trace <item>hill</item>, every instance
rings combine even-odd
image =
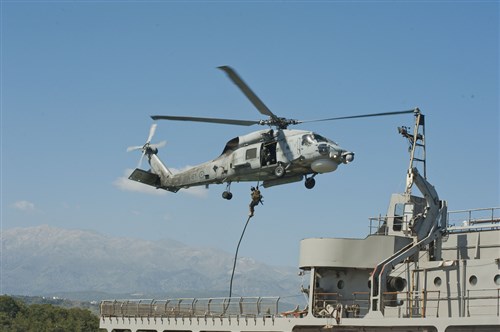
[[[168,297],[211,297],[227,295],[233,262],[233,255],[219,250],[207,248],[194,248],[172,240],[150,241],[127,238],[116,238],[89,231],[55,228],[44,225],[37,227],[8,229],[2,233],[2,285],[4,294],[54,296],[84,300],[96,300],[116,297],[120,298],[133,297],[151,298]],[[240,258],[237,265],[232,294],[250,296],[278,296],[299,295],[296,269],[272,267],[255,261],[249,258]]]

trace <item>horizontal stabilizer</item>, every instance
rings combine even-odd
[[[160,180],[159,176],[153,173],[142,170],[143,169],[136,168],[133,172],[129,177],[129,179],[135,181],[156,187],[160,187]]]

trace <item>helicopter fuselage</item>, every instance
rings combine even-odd
[[[230,66],[221,66],[217,68],[225,72],[229,78],[241,91],[261,114],[267,116],[266,120],[251,120],[164,115],[151,115],[152,120],[184,121],[244,126],[261,125],[276,129],[261,130],[231,139],[226,145],[221,155],[216,159],[174,174],[161,162],[157,155],[157,148],[165,143],[150,144],[156,128],[156,123],[152,125],[148,138],[143,146],[129,147],[127,151],[142,150],[141,162],[144,156],[148,155],[151,171],[145,171],[138,168],[130,175],[129,179],[174,192],[194,186],[227,183],[227,188],[222,195],[224,199],[231,199],[230,184],[234,182],[247,181],[256,181],[267,187],[300,181],[305,178],[305,188],[312,189],[315,185],[315,175],[335,171],[340,164],[346,164],[354,160],[354,153],[344,150],[335,142],[311,131],[297,130],[289,130],[288,126],[306,123],[413,113],[417,115],[421,112],[417,109],[401,111],[353,115],[304,121],[276,116]]]
[[[261,181],[264,187],[300,181],[307,175],[331,172],[337,169],[338,165],[351,162],[354,157],[354,153],[344,150],[336,143],[329,139],[310,131],[286,129],[282,130],[260,130],[229,140],[221,155],[215,159],[174,174],[170,172],[157,156],[157,150],[146,151],[152,169],[148,172],[157,176],[145,182],[138,177],[139,173],[144,174],[145,171],[138,169],[131,174],[130,179],[152,185],[159,188],[175,192],[179,189],[205,185],[249,181]]]
[[[416,115],[420,114],[418,108],[411,110],[333,117],[306,121],[276,116],[230,66],[221,66],[219,67],[250,101],[259,113],[268,117],[264,120],[248,120],[177,115],[151,115],[152,120],[184,121],[244,126],[261,125],[276,129],[261,130],[231,139],[226,145],[221,155],[213,160],[174,174],[161,162],[157,155],[157,148],[166,143],[150,144],[156,128],[156,122],[152,125],[146,143],[142,146],[129,147],[126,151],[139,150],[143,151],[140,163],[147,154],[151,168],[150,172],[136,168],[129,179],[173,192],[194,186],[227,183],[227,187],[222,196],[226,199],[231,199],[230,184],[233,182],[254,181],[266,187],[301,181],[304,177],[306,189],[312,189],[315,185],[314,177],[318,174],[335,171],[340,164],[350,163],[354,158],[354,153],[343,149],[335,142],[311,131],[297,130],[289,130],[288,126],[306,123],[383,116],[412,113]]]

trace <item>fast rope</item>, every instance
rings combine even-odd
[[[261,197],[260,192],[258,189],[258,184],[256,189],[252,187],[252,200],[250,204],[250,212],[249,214],[241,235],[236,248],[234,259],[232,272],[230,281],[229,298],[231,298],[232,294],[232,289],[235,270],[237,262],[238,254],[241,243],[247,227],[250,220],[253,216],[254,214],[254,207],[260,203],[262,204],[262,195]],[[258,193],[257,197],[254,195]]]
[[[232,291],[233,281],[238,254],[239,248],[245,232],[249,222],[252,217],[252,216],[249,215],[244,227],[240,238],[236,249],[233,266],[230,282],[229,299],[229,301],[232,295]]]
[[[227,309],[231,300],[233,283],[234,275],[237,262],[237,260],[239,249],[240,246],[247,227],[249,222],[253,215],[253,213],[249,214],[238,243],[236,248],[233,265],[232,272],[230,280],[229,297],[229,301],[225,309],[224,310],[224,314]],[[258,190],[260,182],[260,178],[262,167],[262,163],[261,161],[259,169],[257,185],[256,186],[257,190]]]

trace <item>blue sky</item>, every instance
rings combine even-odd
[[[419,107],[426,116],[428,178],[451,209],[499,206],[499,3],[495,1],[454,2],[336,1],[297,2],[227,1],[2,1],[1,98],[1,216],[3,229],[41,225],[92,230],[114,236],[156,240],[168,237],[195,246],[215,247],[233,253],[246,220],[251,183],[232,184],[233,200],[222,200],[223,185],[173,193],[146,190],[125,179],[139,161],[139,153],[126,153],[127,146],[143,144],[148,134],[152,114],[216,117],[255,120],[263,118],[217,66],[232,65],[276,115],[305,120],[377,112],[399,111]],[[385,214],[391,192],[403,192],[408,164],[407,143],[397,133],[397,126],[414,124],[412,115],[308,124],[295,128],[314,130],[356,153],[356,160],[332,173],[318,176],[315,189],[306,191],[302,182],[263,190],[265,204],[258,207],[240,248],[240,254],[271,264],[297,266],[299,240],[308,237],[364,237],[368,231],[368,217]],[[217,157],[228,139],[259,129],[195,123],[159,122],[154,141],[168,140],[158,155],[170,168],[179,169]]]

